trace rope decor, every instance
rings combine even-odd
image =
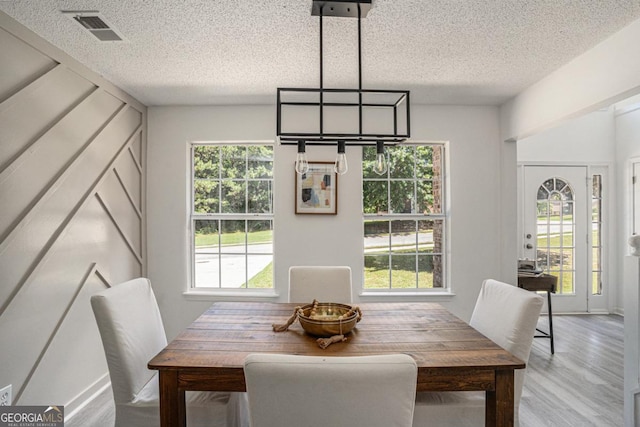
[[[344,336],[352,330],[356,323],[360,321],[362,317],[362,313],[359,307],[341,304],[331,303],[321,303],[314,299],[312,303],[304,306],[297,306],[292,314],[285,324],[272,324],[273,332],[285,332],[297,319],[305,331],[310,334],[320,336],[316,341],[319,347],[324,349],[336,342],[343,342],[348,339]]]

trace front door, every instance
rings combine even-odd
[[[527,258],[537,260],[538,266],[546,273],[558,277],[558,290],[553,298],[554,312],[587,312],[589,283],[588,248],[589,242],[588,229],[589,211],[587,207],[590,199],[587,189],[587,168],[583,166],[524,166],[524,240],[523,254]]]

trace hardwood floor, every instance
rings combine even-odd
[[[535,338],[530,357],[527,376],[520,407],[520,427],[580,427],[584,426],[613,427],[623,426],[623,318],[615,315],[589,315],[565,316],[555,315],[554,319],[555,355],[550,355],[548,339]],[[66,422],[65,427],[110,427],[114,425],[115,413],[111,390],[108,388],[90,404]],[[539,325],[545,331],[548,325],[546,317],[541,317]]]
[[[624,357],[623,334],[623,317],[614,315],[588,315],[558,316],[554,316],[555,355],[550,355],[548,339],[535,338],[531,354],[520,409],[521,427],[582,426],[614,427],[623,425],[623,363]],[[545,317],[540,319],[539,326],[542,330],[547,330],[548,323]]]

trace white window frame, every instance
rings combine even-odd
[[[361,295],[366,296],[399,296],[416,295],[433,296],[437,295],[452,296],[449,267],[450,263],[449,239],[450,233],[449,190],[448,178],[449,174],[449,147],[447,142],[443,141],[419,141],[421,142],[404,143],[403,146],[440,146],[442,151],[441,158],[441,213],[383,213],[365,214],[363,205],[363,240],[364,238],[364,223],[368,220],[386,220],[391,221],[398,220],[421,221],[438,220],[442,221],[442,251],[438,253],[442,258],[442,287],[430,288],[421,288],[417,287],[407,288],[366,288],[364,265],[365,256],[363,243],[363,272],[361,288]],[[392,181],[387,175],[386,180],[389,184]],[[391,251],[391,235],[388,242]],[[391,191],[391,186],[388,184],[387,191]],[[361,178],[364,184],[365,179],[361,173]],[[388,273],[392,274],[391,266]]]
[[[275,171],[275,145],[273,141],[193,141],[188,144],[189,175],[188,180],[189,185],[188,210],[188,239],[189,255],[188,290],[184,293],[188,296],[200,297],[214,295],[220,296],[243,297],[277,297],[275,277],[272,277],[272,288],[232,288],[195,286],[195,264],[196,260],[195,245],[195,220],[268,220],[275,224],[275,213],[272,206],[272,213],[226,213],[202,214],[194,212],[195,201],[194,196],[194,150],[196,146],[228,146],[232,145],[243,146],[259,145],[273,147],[273,171]],[[272,188],[275,188],[275,177],[271,176]],[[248,255],[246,238],[244,256]],[[275,241],[274,248],[271,253],[273,262],[275,251]],[[249,267],[245,264],[245,273]],[[221,251],[218,255],[224,255]]]

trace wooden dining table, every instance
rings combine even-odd
[[[417,391],[486,391],[485,426],[514,426],[514,370],[525,368],[525,363],[484,336],[439,304],[415,302],[373,303],[358,304],[363,314],[361,321],[346,337],[347,341],[335,343],[323,350],[316,344],[316,337],[306,334],[297,321],[284,332],[273,332],[272,324],[283,324],[300,304],[292,303],[240,302],[216,302],[147,364],[150,370],[159,370],[161,427],[186,426],[185,391],[217,391],[240,392],[246,391],[242,362],[249,353],[276,353],[321,356],[356,356],[399,353],[411,355],[418,365]]]

